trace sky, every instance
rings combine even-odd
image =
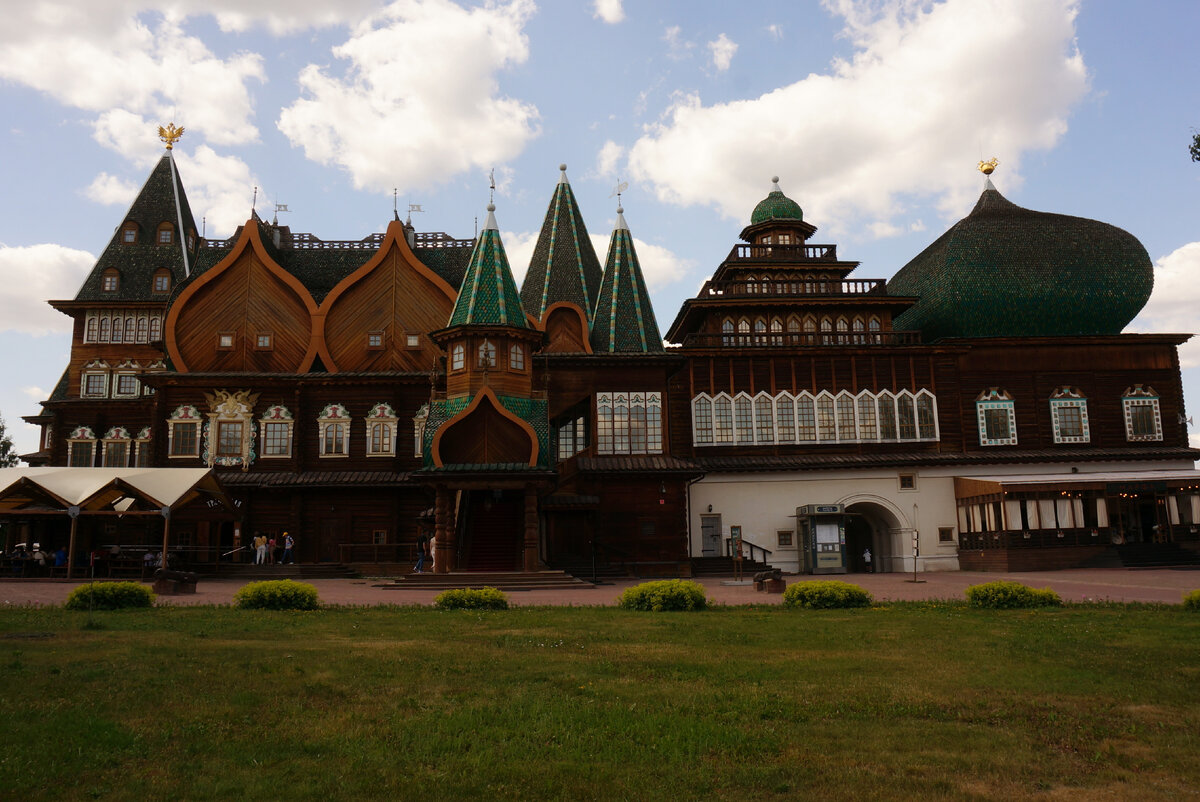
[[[999,159],[993,182],[1009,200],[1027,208],[1093,218],[1122,227],[1141,239],[1155,265],[1155,292],[1128,332],[1200,332],[1200,169],[1186,149],[1200,121],[1200,59],[1194,46],[1200,3],[1183,0],[766,0],[743,4],[709,0],[255,0],[43,0],[7,6],[0,36],[0,341],[0,411],[20,453],[36,450],[37,430],[19,419],[38,410],[69,360],[70,320],[45,302],[72,298],[162,151],[156,126],[173,121],[187,130],[174,152],[192,208],[210,238],[228,237],[255,207],[266,218],[281,203],[280,222],[325,240],[358,239],[384,229],[396,205],[419,229],[470,238],[484,215],[494,173],[496,214],[514,273],[521,280],[563,163],[602,261],[617,209],[617,184],[662,330],[722,261],[775,177],[818,230],[811,242],[836,243],[842,258],[861,262],[856,278],[888,278],[971,209],[982,188],[979,160]],[[1180,349],[1193,445],[1200,446],[1200,341]]]

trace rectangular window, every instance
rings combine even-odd
[[[917,436],[916,422],[915,418],[913,400],[907,396],[902,396],[897,399],[897,404],[899,431],[899,439],[904,440],[915,440]]]
[[[797,401],[798,431],[798,440],[801,442],[812,442],[816,440],[816,428],[813,403],[811,399],[802,398]]]
[[[196,456],[198,452],[198,423],[194,422],[171,423],[170,442],[170,456]]]
[[[733,421],[731,400],[727,398],[718,398],[714,401],[715,415],[715,427],[714,431],[716,443],[733,443]]]
[[[169,290],[170,280],[169,275],[164,274],[162,275],[156,275],[153,280],[153,291],[157,293],[164,293]]]
[[[386,529],[375,529],[372,534],[372,541],[374,545],[383,545],[387,543],[387,535],[388,533]]]
[[[771,443],[775,440],[773,403],[770,398],[761,397],[755,400],[755,414],[756,438],[758,443]]]
[[[345,454],[345,438],[344,425],[339,423],[326,424],[323,431],[322,446],[322,456],[339,456]]]
[[[980,446],[1017,445],[1014,404],[1011,400],[976,401]]]
[[[857,399],[857,403],[859,430],[859,439],[865,441],[873,441],[877,439],[875,398],[864,396]]]
[[[899,488],[902,490],[913,490],[916,486],[916,478],[914,474],[899,474]]]
[[[128,455],[128,443],[124,441],[111,441],[104,444],[103,461],[103,467],[126,467]]]
[[[233,332],[222,332],[217,334],[217,346],[218,350],[229,350],[233,349],[235,336]]]
[[[133,459],[133,467],[148,467],[150,458],[150,442],[143,440],[134,442]]]
[[[406,343],[408,348],[418,348],[420,345],[420,340],[419,335],[413,334],[408,334],[406,337]]]
[[[169,228],[163,228],[158,231],[158,242],[161,244],[170,244],[172,241],[172,230]]]
[[[777,440],[781,443],[793,443],[795,439],[795,417],[793,400],[787,396],[782,396],[776,399]]]
[[[735,421],[737,441],[740,444],[744,443],[748,444],[754,442],[752,407],[750,400],[746,398],[737,398],[734,402]]]
[[[374,455],[387,455],[391,454],[392,448],[392,426],[388,423],[374,423],[369,425],[370,430],[369,447],[369,454]]]
[[[630,447],[629,414],[628,399],[624,394],[615,396],[613,410],[613,453],[628,454]]]
[[[382,350],[383,346],[384,335],[383,331],[372,331],[367,333],[367,346],[368,350]]]
[[[223,457],[240,457],[242,453],[242,443],[243,421],[217,421],[217,428],[218,435],[217,440],[216,456]]]
[[[601,454],[613,454],[613,417],[612,396],[606,393],[597,395],[597,427],[598,449]]]
[[[651,393],[647,395],[646,408],[646,452],[652,454],[662,453],[662,420],[661,397],[660,393]]]
[[[777,530],[777,545],[780,547],[791,547],[793,542],[793,532],[790,530]]]
[[[854,399],[848,396],[839,396],[836,403],[838,439],[844,442],[849,442],[857,439]]]
[[[1123,400],[1127,440],[1132,441],[1157,441],[1162,440],[1162,433],[1158,398],[1127,398]]]
[[[271,422],[263,424],[263,457],[285,457],[290,456],[290,435],[291,425],[287,423]]]
[[[93,454],[93,441],[72,441],[69,446],[69,466],[74,467],[91,467]]]
[[[107,375],[102,373],[90,373],[83,376],[83,396],[92,398],[105,397],[107,393]]]
[[[878,398],[877,404],[878,408],[879,438],[883,440],[897,440],[897,429],[894,399],[889,396],[883,396]]]
[[[833,399],[828,397],[817,398],[817,417],[819,441],[828,442],[836,440],[836,423]]]
[[[126,397],[134,397],[138,395],[139,391],[139,382],[137,376],[130,374],[118,374],[117,378],[116,395]]]
[[[271,350],[273,346],[273,337],[271,332],[258,332],[255,341],[256,350]]]
[[[524,370],[525,364],[525,359],[524,350],[522,346],[518,344],[513,344],[510,350],[510,369],[515,371]]]
[[[920,440],[938,440],[937,434],[936,417],[934,399],[928,395],[920,395],[916,400],[917,419]]]
[[[711,400],[704,398],[697,398],[694,403],[694,439],[696,444],[705,444],[712,443],[713,439],[712,404]]]
[[[941,543],[954,543],[954,527],[938,527],[939,541]]]

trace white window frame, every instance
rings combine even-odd
[[[999,446],[1016,445],[1018,441],[1015,417],[1015,403],[1007,391],[993,387],[981,393],[976,400],[976,408],[979,442],[980,446]],[[987,411],[999,411],[1006,416],[1009,430],[1009,436],[1004,438],[989,438],[987,434]]]
[[[390,405],[384,402],[380,402],[373,406],[366,418],[366,456],[371,457],[396,457],[397,429],[398,418]],[[375,448],[375,439],[373,435],[375,426],[386,426],[381,450]]]
[[[123,468],[129,466],[131,451],[130,447],[131,439],[127,430],[122,427],[111,427],[101,441],[101,467],[112,467]],[[123,447],[123,458],[112,461],[109,458],[109,445],[119,445]]]
[[[287,459],[293,456],[294,418],[286,406],[280,405],[273,405],[266,410],[259,420],[261,450],[260,459]],[[283,427],[286,432],[284,453],[269,453],[271,440],[268,436],[269,427]]]
[[[109,394],[109,380],[110,374],[109,365],[101,360],[94,360],[85,365],[81,373],[80,386],[80,398],[107,398]],[[89,378],[98,379],[100,386],[98,391],[89,390]]]
[[[1137,384],[1132,388],[1128,388],[1122,396],[1122,407],[1127,441],[1134,442],[1163,441],[1163,433],[1159,396],[1152,388]],[[1147,434],[1139,434],[1134,431],[1134,421],[1133,416],[1134,410],[1139,407],[1147,407],[1151,409],[1153,416],[1154,432]]]
[[[134,439],[130,457],[130,467],[149,467],[151,462],[150,446],[151,442],[151,430],[148,426],[142,428]]]
[[[1049,401],[1054,440],[1055,443],[1090,443],[1090,431],[1086,397],[1076,388],[1065,386],[1055,390]],[[1081,435],[1071,435],[1063,434],[1060,418],[1060,411],[1069,408],[1079,409],[1081,421]]]
[[[414,446],[413,451],[413,456],[420,459],[423,456],[424,434],[429,415],[429,408],[428,404],[424,404],[418,410],[413,419]]]
[[[93,467],[95,463],[97,441],[94,433],[89,427],[81,426],[73,430],[67,438],[68,450],[67,449],[68,467]],[[78,465],[74,459],[74,446],[78,444],[85,444],[89,446],[89,458],[86,465]]]
[[[200,445],[203,433],[202,428],[203,420],[197,408],[191,405],[180,405],[167,420],[168,428],[168,459],[193,459],[200,456]],[[195,424],[194,445],[192,451],[176,453],[176,428],[177,424]]]
[[[322,411],[318,419],[318,446],[320,458],[340,458],[349,456],[349,447],[351,424],[349,413],[342,404],[329,404]],[[328,427],[341,426],[341,451],[326,451],[327,440],[326,436]]]
[[[661,454],[663,441],[662,420],[662,398],[660,392],[604,392],[596,394],[597,453],[604,455],[631,454]]]

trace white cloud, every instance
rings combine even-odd
[[[973,169],[981,147],[1015,166],[1025,150],[1051,148],[1065,131],[1068,111],[1087,92],[1087,72],[1074,40],[1077,0],[948,0],[936,3],[896,0],[882,4],[865,0],[826,0],[826,7],[842,15],[856,52],[850,61],[835,61],[828,73],[803,77],[756,98],[705,106],[697,93],[677,96],[658,124],[651,125],[629,151],[632,176],[652,183],[660,200],[681,205],[711,204],[733,219],[743,219],[769,188],[769,176],[781,175],[810,218],[835,235],[853,225],[893,224],[903,216],[903,198],[919,186],[924,195],[936,199],[946,214],[960,213],[979,188]],[[1020,180],[1015,170],[1002,176],[1010,188]]]
[[[1200,242],[1191,242],[1156,261],[1154,272],[1154,288],[1150,299],[1140,313],[1127,327],[1127,331],[1146,333],[1200,333],[1200,315],[1197,311],[1200,307]],[[1200,368],[1200,338],[1194,337],[1179,348],[1181,368]]]
[[[106,205],[119,205],[128,206],[137,194],[139,187],[124,179],[102,171],[84,191],[85,196],[98,203]]]
[[[690,56],[691,50],[695,47],[694,43],[683,39],[680,26],[671,26],[665,29],[662,39],[667,45],[667,57],[673,60],[681,60]]]
[[[616,172],[618,163],[625,153],[625,149],[612,140],[607,140],[598,152],[595,173],[598,177],[606,177],[613,176]]]
[[[40,244],[32,246],[0,248],[0,331],[9,331],[37,335],[71,331],[71,319],[47,305],[46,299],[66,299],[74,297],[97,258],[90,253],[53,244]]]
[[[731,64],[732,60],[738,49],[738,45],[727,37],[726,33],[721,33],[717,39],[707,43],[713,67],[718,71],[727,71]]]
[[[304,96],[282,110],[277,127],[312,160],[345,168],[358,188],[382,190],[429,187],[453,175],[514,159],[539,132],[537,107],[500,94],[495,73],[529,59],[529,44],[522,27],[535,9],[532,0],[518,0],[468,9],[446,0],[399,0],[359,24],[345,43],[333,49],[333,55],[347,63],[345,78],[313,63],[302,69],[299,78]]]
[[[221,59],[198,38],[184,33],[184,15],[168,2],[113,0],[108,2],[7,4],[5,25],[0,28],[0,47],[6,55],[0,62],[0,78],[38,90],[71,107],[99,114],[114,109],[167,122],[177,109],[186,110],[185,118],[174,121],[202,129],[206,140],[215,144],[247,143],[258,140],[248,83],[266,80],[261,55],[240,52]],[[142,137],[153,144],[153,138],[142,128]],[[104,142],[102,131],[97,130],[97,139]]]
[[[513,276],[519,288],[526,274],[540,231],[530,232],[501,232],[501,239]]]
[[[770,38],[777,41],[781,40],[783,36],[783,30],[781,25],[777,24],[771,24],[765,27]]]
[[[615,24],[625,20],[625,14],[623,8],[623,0],[594,0],[594,17],[610,24]]]
[[[190,206],[195,210],[202,210],[206,220],[206,233],[209,238],[231,236],[238,226],[250,217],[254,186],[259,185],[258,197],[260,201],[270,196],[253,175],[248,165],[240,158],[220,155],[205,144],[191,151],[175,149],[175,156],[181,180],[185,186]],[[199,228],[202,220],[196,219]]]
[[[636,253],[648,289],[652,291],[680,280],[695,264],[692,260],[684,259],[665,247],[648,243],[634,236],[633,240]],[[602,268],[605,267],[611,234],[605,235],[588,233]]]

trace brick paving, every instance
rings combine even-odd
[[[865,587],[878,600],[962,599],[967,586],[999,579],[1009,579],[1035,587],[1052,587],[1067,601],[1096,600],[1179,603],[1184,593],[1200,588],[1200,571],[1171,569],[1094,569],[1021,573],[934,572],[918,574],[918,583],[912,583],[912,574],[858,574],[831,577],[787,576],[787,584],[818,579],[842,579]],[[376,587],[389,579],[310,579],[324,603],[336,605],[431,605],[436,590],[393,590]],[[513,591],[507,593],[513,605],[596,606],[612,605],[625,588],[645,580],[627,580],[585,589]],[[59,605],[79,582],[54,579],[17,580],[0,578],[0,605]],[[751,585],[728,585],[728,579],[709,577],[696,580],[705,586],[710,602],[727,605],[780,603],[780,595],[756,592]],[[160,598],[160,603],[184,605],[229,605],[237,589],[247,583],[242,580],[201,580],[195,594]]]

